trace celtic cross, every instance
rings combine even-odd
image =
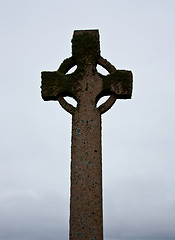
[[[132,75],[131,71],[121,70],[117,70],[106,60],[100,56],[100,52],[99,35],[98,30],[75,30],[72,41],[72,57],[64,60],[57,71],[51,72],[42,72],[42,97],[44,101],[53,100],[58,101],[64,109],[72,115],[72,133],[71,156],[71,184],[70,207],[70,223],[69,240],[86,240],[103,240],[103,222],[102,199],[102,161],[101,138],[101,115],[111,108],[116,99],[127,99],[131,98],[132,90]],[[96,68],[98,64],[105,68],[109,74],[105,76],[99,73]],[[75,107],[68,103],[65,99],[66,95],[73,98],[77,101],[77,106]],[[104,96],[109,96],[108,100],[97,108],[97,101]],[[66,73],[76,65],[76,70],[71,74]]]

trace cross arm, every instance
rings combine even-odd
[[[72,96],[73,94],[73,82],[71,79],[70,75],[63,75],[65,74],[58,72],[60,71],[49,72],[45,72],[47,71],[41,73],[42,82],[41,89],[42,89],[41,93],[43,100],[47,101],[50,100],[58,100],[58,96],[60,95],[65,96]]]
[[[132,82],[133,80],[132,73],[131,71],[123,70],[117,70],[112,73],[106,76],[102,76],[103,85],[103,89],[102,91],[103,95],[113,93],[116,95],[117,99],[130,99],[132,94]]]

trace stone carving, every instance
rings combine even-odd
[[[116,70],[108,61],[101,57],[100,52],[99,35],[98,30],[75,30],[72,41],[72,56],[62,62],[58,70],[53,72],[42,72],[42,97],[44,101],[53,100],[58,101],[64,109],[72,115],[72,135],[71,158],[71,186],[70,209],[70,240],[88,239],[89,240],[103,240],[103,222],[102,199],[102,164],[101,141],[101,115],[111,108],[116,99],[127,99],[131,98],[132,90],[132,75],[131,71],[121,70]],[[105,76],[97,72],[97,63],[105,68],[110,73]],[[75,107],[65,101],[66,96],[73,97],[77,102],[77,106]],[[108,100],[97,108],[97,103],[100,98],[108,95],[110,96]],[[77,68],[72,74],[66,74],[71,68],[77,64]]]

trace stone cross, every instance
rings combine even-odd
[[[72,41],[72,57],[64,60],[57,71],[51,72],[42,72],[42,97],[44,101],[53,100],[58,101],[64,109],[72,115],[72,134],[71,157],[71,184],[70,207],[70,222],[69,239],[72,240],[103,240],[103,223],[102,200],[102,161],[101,138],[101,115],[112,107],[116,99],[127,99],[131,98],[132,88],[132,75],[131,71],[121,70],[117,70],[106,60],[100,56],[100,52],[99,35],[98,30],[75,30]],[[98,63],[110,73],[105,76],[99,73],[96,68]],[[74,98],[77,102],[77,106],[75,107],[65,101],[64,97],[68,96]],[[109,99],[97,108],[97,101],[104,96],[109,96]],[[75,64],[77,67],[74,73],[66,74]]]

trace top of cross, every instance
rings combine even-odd
[[[124,99],[131,98],[132,90],[132,75],[131,71],[121,70],[117,70],[106,60],[101,57],[100,54],[99,33],[98,30],[75,30],[72,41],[72,57],[69,58],[63,61],[58,70],[54,72],[42,72],[42,98],[45,100],[58,100],[61,104],[68,112],[73,113],[83,102],[86,106],[88,101],[87,102],[86,96],[91,99],[89,103],[95,107],[96,107],[97,102],[102,96],[109,95],[111,96],[107,102],[101,107],[99,109],[102,113],[108,110],[112,105],[116,99]],[[76,99],[78,103],[77,108],[70,106],[70,104],[66,103],[64,99],[65,96],[70,96]],[[97,64],[98,64],[105,68],[109,73],[107,76],[105,76],[97,72],[96,68]],[[72,74],[66,74],[71,68],[77,64],[77,69]]]
[[[99,34],[98,30],[75,30],[74,33],[72,41],[72,54],[75,59],[76,59],[77,65],[80,64],[82,65],[86,63],[87,62],[83,62],[82,64],[83,59],[85,61],[91,62],[94,65],[100,55],[99,35]]]

